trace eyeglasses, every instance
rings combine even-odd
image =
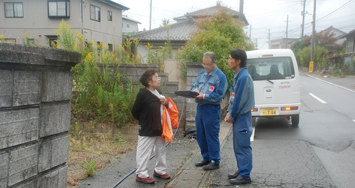
[[[155,78],[157,78],[157,80],[161,80],[161,77],[157,76],[152,76]]]
[[[202,63],[201,65],[204,67],[207,67],[212,66],[213,62],[212,64],[206,64]]]

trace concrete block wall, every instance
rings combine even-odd
[[[72,76],[70,69],[82,60],[79,53],[50,48],[7,44],[0,44],[0,188],[10,187],[11,188],[33,188],[38,187],[49,188],[66,188],[67,168],[66,164],[69,154],[69,138],[68,131],[70,127],[70,112],[71,108],[69,101],[72,95]]]
[[[195,80],[200,72],[204,69],[202,65],[202,62],[198,63],[194,62],[190,62],[186,64],[188,68],[187,71],[186,90],[190,89],[192,84]],[[195,99],[191,98],[187,98],[186,111],[186,128],[193,127],[195,127],[195,119],[196,113],[197,103],[195,103]],[[222,114],[227,110],[229,101],[229,93],[226,93],[225,97],[221,104]]]
[[[186,90],[188,90],[190,89],[192,84],[195,80],[200,72],[204,69],[201,62],[190,62],[186,63],[187,67],[187,73]],[[195,99],[191,98],[187,98],[186,109],[186,128],[193,127],[195,127],[195,119],[196,113],[197,103],[195,103]]]

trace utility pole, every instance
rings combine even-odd
[[[269,43],[268,41],[269,44],[268,49],[272,48],[271,47],[270,34],[270,29],[268,29],[268,39]]]
[[[151,26],[152,16],[152,0],[150,0],[150,19],[149,26],[149,30],[151,30]]]
[[[316,19],[315,21],[316,17],[316,0],[314,0],[314,4],[313,19],[313,24],[312,35],[311,50],[311,61],[315,62],[314,61],[314,55],[315,39],[315,23]]]
[[[286,48],[284,49],[287,49],[288,45],[288,16],[287,14],[287,18],[286,31]]]
[[[244,16],[243,9],[244,0],[240,0],[239,11],[239,18],[242,22],[243,24],[244,20]]]
[[[251,33],[252,25],[250,25],[250,28],[249,39],[251,39]]]
[[[304,38],[304,28],[305,14],[306,14],[305,10],[305,6],[306,0],[304,0],[303,5],[302,18],[303,16],[302,25],[302,32],[301,39],[303,42]]]

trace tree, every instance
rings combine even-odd
[[[335,37],[335,33],[334,32],[330,32],[330,30],[327,31],[318,33],[316,33],[315,38],[315,44],[318,45],[323,46],[329,50],[327,51],[331,51],[332,52],[337,50],[337,49],[342,47],[342,45],[339,45],[335,43],[339,38],[337,37]],[[311,42],[311,36],[306,36],[304,41],[304,45],[306,46],[310,46]]]
[[[191,36],[186,45],[178,52],[177,57],[180,61],[180,68],[182,73],[182,77],[186,77],[186,62],[201,62],[204,52],[210,51],[214,52],[217,56],[217,64],[218,68],[222,70],[226,74],[228,82],[231,85],[233,81],[233,77],[235,73],[233,70],[229,70],[228,65],[228,60],[231,50],[238,48],[245,50],[254,50],[254,45],[246,35],[243,29],[243,26],[241,21],[234,19],[228,8],[224,7],[216,13],[209,17],[200,18],[196,21],[197,29]]]
[[[305,46],[303,41],[302,40],[298,40],[300,41],[296,41],[293,45],[292,43],[291,49],[294,53],[296,57],[298,63],[299,65],[301,60],[299,54],[299,53]]]
[[[328,50],[323,46],[316,46],[314,50],[314,67],[318,69],[326,68],[328,66],[328,62],[325,59],[326,55],[328,54]],[[298,54],[300,58],[300,64],[303,66],[308,67],[311,60],[311,47],[309,46],[304,48],[298,53]]]

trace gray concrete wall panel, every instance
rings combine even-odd
[[[9,181],[8,185],[10,186],[34,176],[37,175],[38,150],[38,146],[39,145],[36,144],[28,146],[20,148],[19,148],[10,152],[9,171]]]
[[[8,168],[9,154],[7,153],[1,153],[0,156],[0,188],[5,188],[7,185],[7,178]]]
[[[65,135],[67,136],[62,137],[52,140],[52,152],[51,163],[51,167],[53,167],[57,166],[66,162],[69,156],[69,135]]]
[[[72,83],[73,77],[71,72],[44,72],[43,75],[44,79],[43,88],[42,94],[43,92],[42,98],[42,102],[57,101],[70,100],[72,96]]]
[[[40,137],[43,137],[56,134],[63,132],[69,131],[70,127],[71,107],[72,106],[68,103],[64,104],[53,104],[47,105],[49,104],[44,104],[41,108],[41,122],[40,133]]]
[[[34,180],[18,185],[13,188],[37,188],[37,179],[32,179]]]
[[[42,80],[42,76],[41,72],[35,71],[15,71],[14,74],[14,86],[13,93],[14,91],[13,98],[13,106],[20,106],[25,105],[38,104],[40,103],[41,95]]]
[[[13,76],[11,71],[9,70],[0,70],[0,108],[3,107],[9,107],[12,105],[12,101],[13,81]]]
[[[67,174],[68,168],[69,167],[65,166],[58,169],[58,188],[65,188],[67,185]]]
[[[38,186],[36,187],[41,188],[49,188],[49,187],[53,188],[57,188],[58,186],[58,170],[56,170],[54,171],[49,173],[42,176],[38,179]]]
[[[39,108],[32,108],[28,109],[17,110],[7,111],[0,111],[0,149],[17,145],[33,141],[38,139],[39,112]]]
[[[67,166],[64,166],[57,168],[54,170],[42,175],[39,177],[37,187],[40,188],[65,188],[67,185]]]

